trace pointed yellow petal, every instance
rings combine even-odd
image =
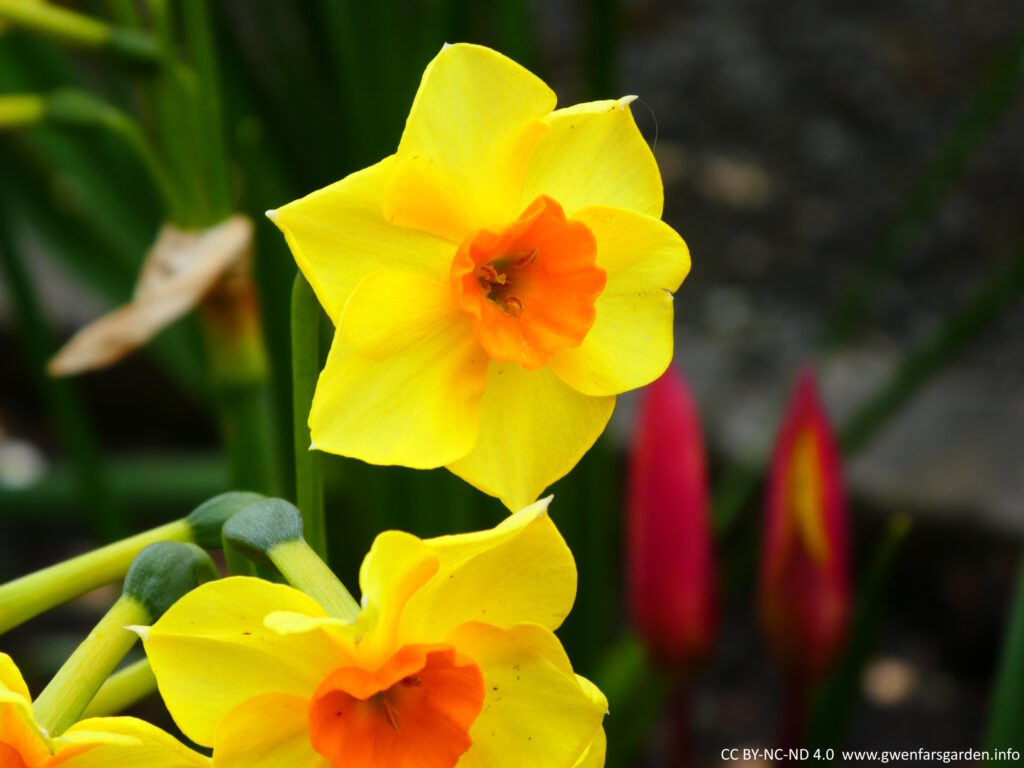
[[[518,509],[534,501],[546,487],[568,473],[601,434],[614,408],[615,397],[591,397],[581,394],[566,384],[549,368],[529,371],[514,362],[492,362],[488,368],[487,388],[481,403],[479,435],[472,451],[465,457],[448,465],[450,470],[484,492],[499,497],[509,509]]]
[[[320,604],[294,589],[255,578],[237,577],[207,583],[183,597],[152,627],[143,633],[145,648],[155,674],[161,694],[175,722],[192,741],[211,747],[218,724],[231,710],[246,700],[264,693],[279,692],[310,696],[318,684],[334,667],[340,651],[325,631],[283,636],[265,627],[264,618],[273,611],[290,611],[317,617],[326,615]]]
[[[499,231],[521,213],[519,194],[528,155],[545,126],[539,121],[555,107],[556,96],[541,80],[508,58],[483,46],[461,44],[445,47],[428,66],[412,106],[396,156],[394,169],[385,197],[385,213],[397,224],[425,230],[458,242],[480,228]]]
[[[384,216],[382,204],[384,188],[394,163],[393,157],[386,159],[279,209],[270,217],[284,234],[297,263],[332,321],[337,325],[349,296],[361,279],[371,272],[384,268],[412,271],[445,280],[457,245],[426,233],[393,225]]]
[[[364,609],[359,618],[358,624],[363,633],[359,647],[365,665],[371,668],[382,663],[397,650],[398,628],[407,600],[437,572],[438,556],[418,538],[410,534],[397,531],[387,531],[377,536],[360,569],[360,584]],[[416,638],[415,643],[425,642]]]
[[[418,468],[438,467],[467,454],[476,439],[480,399],[484,389],[487,357],[474,338],[471,318],[456,309],[449,285],[408,273],[379,271],[365,278],[351,295],[315,393],[309,422],[315,448],[377,464],[397,464]]]
[[[217,768],[330,768],[330,762],[314,751],[310,743],[307,715],[308,699],[286,694],[269,694],[249,700],[231,711],[218,728],[214,752]]]
[[[591,744],[577,762],[574,768],[604,768],[606,759],[607,743],[606,734],[602,726],[598,732]]]
[[[26,684],[18,668],[12,659],[8,654],[0,652],[0,690],[6,690],[31,702],[31,697]]]
[[[607,284],[596,304],[596,321],[579,348],[563,350],[552,359],[551,366],[565,382],[584,394],[595,395],[616,394],[648,384],[664,372],[673,356],[673,292],[678,288],[690,268],[689,252],[682,238],[665,223],[652,217],[622,209],[595,207],[578,211],[573,218],[586,224],[597,240],[597,264],[607,272]]]
[[[598,730],[593,740],[576,764],[574,768],[604,768],[607,748],[606,734],[603,727]],[[583,691],[597,707],[607,714],[608,706],[607,698],[592,682],[582,676],[576,675],[577,680]]]
[[[541,194],[547,194],[559,202],[568,216],[586,206],[605,205],[626,208],[660,218],[663,205],[663,189],[660,174],[651,151],[634,122],[627,98],[586,103],[555,111],[543,121],[550,129],[538,142],[530,158],[520,203],[523,208]]]
[[[486,695],[483,710],[469,732],[474,744],[461,758],[458,768],[520,768],[524,766],[573,766],[594,740],[601,726],[604,710],[580,685],[558,640],[550,631],[535,625],[519,625],[509,630],[500,630],[482,624],[468,624],[459,629],[453,637],[453,644],[476,661],[484,676]]]
[[[86,719],[71,727],[60,740],[73,744],[94,743],[93,747],[59,763],[64,768],[110,768],[114,766],[144,766],[148,768],[208,768],[213,765],[210,759],[188,748],[160,729],[139,719],[127,717]],[[64,750],[59,750],[58,758],[64,757]]]
[[[402,616],[401,642],[446,642],[450,632],[465,622],[476,621],[503,628],[526,622],[539,624],[552,631],[561,625],[572,606],[576,591],[576,568],[571,553],[546,511],[550,499],[544,499],[513,515],[492,530],[429,539],[423,543],[439,558],[439,568],[435,576],[412,596]]]

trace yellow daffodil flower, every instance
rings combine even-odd
[[[18,669],[8,655],[0,653],[0,767],[7,768],[119,768],[125,766],[143,766],[147,768],[210,768],[210,759],[187,748],[159,729],[143,721],[128,717],[94,718],[81,721],[59,736],[50,737],[36,721],[28,689]]]
[[[140,631],[162,695],[180,729],[197,743],[213,747],[216,768],[454,768],[542,766],[588,768],[604,765],[603,717],[608,703],[597,688],[575,674],[553,630],[562,623],[575,598],[576,572],[572,556],[548,515],[546,499],[508,518],[493,530],[426,540],[396,530],[379,535],[361,568],[362,604],[357,617],[330,617],[317,601],[290,587],[242,576],[208,583],[185,596],[152,627]]]
[[[604,430],[618,394],[656,380],[672,359],[672,296],[689,270],[689,253],[680,236],[660,220],[664,192],[657,166],[630,113],[631,97],[555,109],[556,95],[533,74],[491,49],[463,44],[445,47],[426,69],[395,155],[268,214],[284,233],[298,265],[336,327],[335,339],[316,391],[309,420],[314,448],[376,463],[425,468],[444,466],[515,510],[537,498],[544,488],[568,472]]]

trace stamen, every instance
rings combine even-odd
[[[514,266],[521,267],[533,263],[538,258],[539,252],[539,248],[534,248],[528,253],[517,258],[514,262]]]
[[[394,707],[385,695],[381,703],[388,720],[390,724],[395,731],[399,731],[400,729],[397,713]]]

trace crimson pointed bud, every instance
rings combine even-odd
[[[717,620],[718,607],[715,562],[709,512],[709,495],[703,439],[695,404],[681,373],[672,365],[664,374],[641,393],[630,453],[627,502],[629,604],[632,622],[656,662],[677,670],[692,671],[709,655]]]
[[[760,613],[769,646],[784,671],[796,681],[808,684],[821,678],[834,663],[846,639],[850,614],[849,533],[839,448],[819,397],[813,371],[806,369],[801,371],[778,436],[767,481],[760,587]]]

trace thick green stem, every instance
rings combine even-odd
[[[102,684],[110,675],[138,639],[137,635],[125,628],[129,626],[146,624],[152,619],[149,611],[139,600],[126,595],[120,598],[68,660],[35,701],[33,707],[37,721],[53,737],[59,736],[77,720]]]
[[[255,562],[271,562],[289,583],[319,602],[329,614],[353,622],[360,612],[360,606],[337,577],[302,537],[303,522],[299,511],[290,503],[281,499],[265,499],[248,506],[234,515],[224,526],[223,533],[224,541]]]
[[[156,620],[182,596],[196,587],[216,577],[216,569],[206,552],[193,544],[162,542],[151,544],[136,557],[125,577],[123,592],[120,598],[72,654],[33,704],[37,721],[51,737],[58,737],[77,720],[139,637],[133,630]]]
[[[296,485],[296,502],[303,519],[305,538],[320,557],[327,560],[327,549],[321,459],[319,454],[312,449],[308,420],[320,366],[319,347],[319,330],[321,309],[311,288],[301,273],[296,276],[293,286],[291,305],[292,375],[294,448]]]
[[[158,57],[157,47],[152,37],[137,30],[118,28],[76,12],[46,3],[26,2],[22,0],[0,0],[0,19],[37,34],[52,38],[60,42],[86,48],[106,50],[128,58],[146,62],[154,62]]]
[[[109,545],[25,576],[0,586],[0,634],[54,607],[103,585],[117,581],[125,576],[134,559],[142,549],[155,542],[170,541],[186,542],[192,540],[192,529],[186,520],[179,520]]]
[[[148,660],[144,658],[116,672],[107,679],[82,714],[81,718],[114,716],[123,712],[133,705],[156,692],[157,688],[156,680]]]
[[[270,559],[290,584],[319,602],[328,614],[352,622],[359,616],[360,606],[336,576],[303,539],[299,538],[279,544],[267,553]]]

